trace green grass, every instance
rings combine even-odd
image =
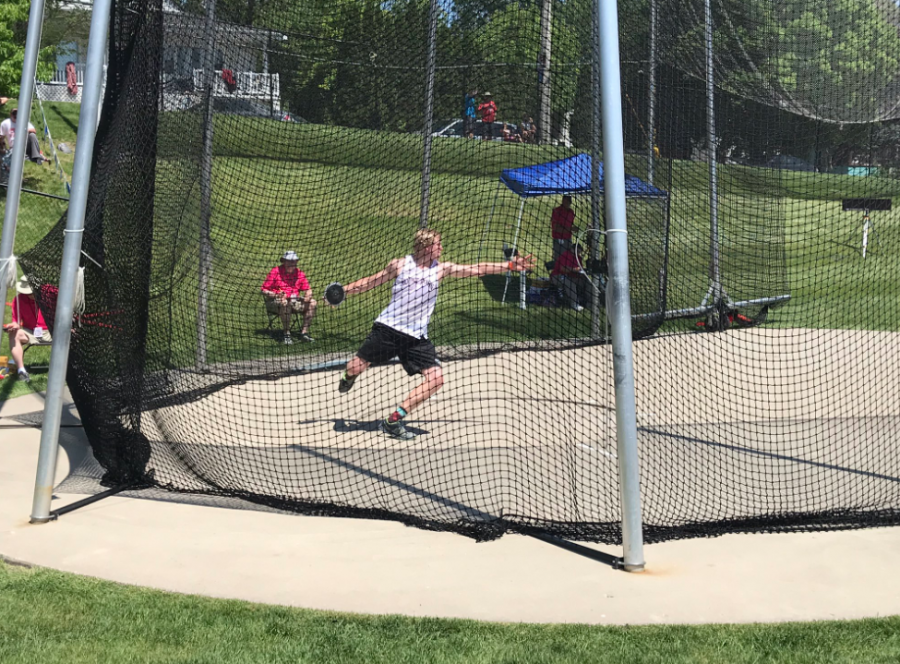
[[[381,269],[389,259],[405,253],[419,220],[422,148],[420,136],[222,116],[215,121],[212,231],[215,259],[210,296],[209,361],[217,362],[328,351],[351,352],[388,298],[387,287],[354,299],[338,310],[322,309],[312,329],[317,345],[285,347],[273,344],[258,291],[260,282],[284,248],[295,248],[318,296],[333,279],[346,283]],[[825,175],[721,165],[719,219],[724,287],[734,300],[791,293],[791,302],[770,315],[771,326],[898,330],[900,294],[892,257],[900,251],[900,218],[893,212],[877,216],[878,243],[864,262],[859,255],[859,214],[840,212],[841,196],[900,196],[900,183],[886,178]],[[197,113],[165,113],[161,123],[154,232],[150,367],[190,365],[194,360],[197,316],[197,247],[200,194],[197,156],[201,143]],[[499,260],[502,242],[512,242],[519,199],[497,185],[499,170],[564,157],[574,152],[562,148],[438,138],[434,144],[430,224],[444,233],[445,261]],[[590,333],[590,319],[565,310],[501,305],[502,277],[444,283],[430,334],[439,345],[583,338]],[[667,308],[697,307],[708,288],[709,228],[708,165],[702,163],[662,162],[656,183],[673,191]],[[652,203],[629,201],[632,288],[654,293],[660,246],[652,235],[661,218]],[[526,203],[519,247],[538,256],[539,265],[550,258],[548,219],[556,198],[542,198]],[[20,254],[45,234],[63,211],[60,202],[32,197],[23,203],[16,249]],[[45,105],[55,141],[74,142],[77,105]],[[34,187],[58,187],[47,170],[28,165]],[[628,155],[628,170],[641,177],[647,164],[641,155]],[[586,199],[578,204],[578,222],[584,225],[590,205]],[[666,330],[690,329],[691,322],[667,324]],[[496,199],[497,203],[490,231],[484,227]],[[35,349],[33,361],[44,362],[45,349]],[[518,298],[515,279],[507,297]]]
[[[40,192],[59,197],[67,197],[64,182],[52,164],[38,165],[26,161],[23,180],[23,192],[20,201],[14,249],[15,255],[20,255],[32,248],[52,227],[66,210],[66,202],[28,192]],[[54,145],[66,142],[74,151],[69,153],[58,152],[59,159],[66,178],[70,181],[72,170],[80,105],[61,103],[44,103],[44,109]],[[32,368],[32,380],[29,384],[19,380],[14,375],[0,382],[0,400],[46,390],[47,376],[45,368],[49,362],[50,348],[32,348],[26,355],[26,365]],[[43,152],[47,157],[51,157],[50,146],[42,132],[43,124],[37,102],[32,107],[31,121],[38,131]],[[0,188],[0,218],[5,214],[6,202],[6,188]],[[10,311],[6,306],[3,322],[10,322]],[[5,109],[10,109],[17,105],[17,100],[10,100]],[[4,339],[2,354],[8,355],[8,344]]]
[[[125,664],[141,662],[190,664],[319,663],[413,664],[488,663],[653,663],[668,664],[708,662],[787,664],[859,663],[876,664],[900,660],[900,617],[838,622],[689,626],[602,627],[579,625],[498,624],[461,620],[355,615],[296,609],[165,593],[47,570],[16,568],[0,561],[0,663],[39,664],[50,661],[72,664]]]

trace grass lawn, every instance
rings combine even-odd
[[[208,358],[211,363],[318,352],[350,352],[357,346],[388,297],[387,287],[368,293],[335,310],[323,306],[312,328],[315,345],[283,347],[272,337],[257,289],[283,249],[295,249],[318,297],[331,280],[345,283],[381,269],[389,259],[406,253],[419,220],[422,137],[222,116],[216,118],[212,234],[214,258],[209,305]],[[840,197],[900,195],[900,183],[886,178],[825,175],[722,165],[718,214],[723,285],[733,300],[790,294],[791,302],[770,314],[769,325],[897,330],[898,285],[891,258],[900,248],[899,219],[893,211],[876,217],[878,236],[866,261],[859,254],[859,214],[840,212]],[[198,115],[191,113],[165,113],[161,125],[155,213],[148,368],[192,365],[196,351],[199,214]],[[574,151],[554,146],[512,145],[450,138],[435,140],[430,225],[443,232],[446,261],[500,260],[502,243],[513,243],[519,199],[497,184],[500,170],[568,156]],[[443,285],[430,333],[438,345],[585,338],[591,331],[590,315],[532,306],[526,312],[502,302],[504,277],[449,282]],[[660,165],[656,184],[672,190],[667,309],[698,307],[708,288],[710,217],[707,165],[702,163],[676,162]],[[628,201],[634,313],[652,310],[635,299],[637,291],[655,300],[658,267],[662,259],[659,232],[663,217],[655,204],[634,200]],[[24,252],[50,229],[64,210],[63,201],[24,195],[15,251]],[[548,221],[556,196],[527,201],[517,242],[522,250],[536,253],[540,266],[551,257]],[[78,106],[48,103],[44,108],[56,142],[73,144]],[[47,192],[61,185],[49,169],[27,164],[27,185]],[[628,170],[643,176],[645,158],[628,156]],[[577,223],[587,223],[589,200],[577,201]],[[668,322],[662,331],[693,329],[692,320]],[[12,386],[9,396],[43,386],[40,375],[31,386]],[[32,350],[30,362],[45,365],[47,349]],[[518,279],[510,283],[506,298],[517,301]]]
[[[840,622],[690,626],[601,627],[578,625],[500,624],[461,620],[411,618],[399,616],[364,616],[288,608],[165,593],[42,569],[26,569],[0,563],[0,663],[33,664],[54,661],[70,664],[124,664],[142,662],[182,664],[325,663],[492,663],[654,663],[667,664],[707,662],[792,664],[859,663],[875,664],[900,661],[900,617]]]
[[[35,245],[52,227],[60,219],[67,207],[66,201],[57,199],[67,197],[64,181],[52,161],[41,166],[26,161],[23,182],[23,191],[20,201],[14,249],[15,255],[20,255]],[[54,145],[64,143],[71,147],[72,153],[57,152],[61,167],[67,180],[71,181],[72,170],[80,105],[63,103],[45,103],[43,107]],[[13,377],[0,381],[0,400],[46,390],[47,376],[46,367],[49,363],[50,348],[32,348],[26,355],[26,365],[35,368],[32,372],[32,381],[27,384]],[[41,137],[41,147],[46,157],[51,158],[50,143],[42,133],[43,123],[38,105],[34,103],[32,108],[31,121]],[[6,204],[6,187],[0,189],[0,219],[5,212]],[[17,105],[17,100],[10,100],[4,109],[11,109]],[[6,307],[4,323],[10,322],[10,310]],[[7,343],[4,339],[2,355],[9,355]],[[47,194],[53,197],[41,196],[31,191]],[[6,299],[11,300],[11,292]]]

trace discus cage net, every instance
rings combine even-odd
[[[604,295],[602,183],[565,170],[568,158],[601,158],[591,2],[417,1],[115,1],[106,89],[94,156],[83,248],[86,307],[73,335],[68,382],[107,486],[152,485],[175,491],[227,495],[302,513],[386,518],[489,540],[511,530],[610,543],[621,541],[612,368]],[[619,4],[626,170],[639,184],[627,204],[644,534],[648,542],[724,533],[829,529],[897,524],[900,511],[897,221],[892,211],[873,212],[863,257],[861,212],[842,212],[842,199],[891,199],[897,192],[900,10],[889,0],[782,1],[646,0]],[[353,282],[410,253],[414,232],[423,225],[441,232],[446,262],[502,262],[510,252],[535,255],[538,267],[528,276],[498,274],[443,282],[429,331],[447,379],[441,391],[407,418],[413,441],[388,439],[375,428],[416,382],[394,363],[370,368],[347,395],[336,392],[339,376],[391,296],[389,284],[330,309],[321,297],[328,282]],[[259,287],[285,250],[296,251],[319,305],[308,331],[315,342],[284,344],[280,319],[270,320]],[[566,192],[575,194],[576,236],[590,239],[574,296],[550,277],[552,211]],[[63,222],[21,260],[39,296],[59,280]],[[526,169],[539,196],[522,196],[500,178],[509,169]],[[475,120],[467,120],[467,93],[475,98]],[[540,174],[556,168],[550,185]]]

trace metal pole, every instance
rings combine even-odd
[[[617,0],[594,0],[598,27],[595,52],[599,49],[603,119],[604,184],[606,209],[609,274],[608,314],[611,325],[614,370],[619,474],[622,506],[623,566],[626,571],[642,571],[644,567],[633,362],[626,212],[624,155],[617,8]]]
[[[552,21],[552,0],[543,0],[541,11],[541,21],[540,25],[541,35],[539,62],[539,71],[540,115],[537,129],[538,143],[543,144],[549,144],[551,139],[551,79]]]
[[[420,219],[419,228],[426,228],[428,223],[430,196],[432,150],[432,135],[435,75],[436,69],[436,34],[439,9],[438,0],[430,0],[430,17],[426,73],[424,135],[424,152],[421,191]]]
[[[509,257],[505,257],[505,260],[511,260],[517,250],[519,233],[526,199],[522,197],[517,217],[517,223],[516,230],[512,247],[512,252]],[[505,300],[512,273],[509,269],[506,272],[506,278],[501,304],[505,304]],[[525,304],[520,299],[520,308],[526,308],[521,305]],[[522,278],[520,274],[520,279]]]
[[[656,41],[657,33],[657,0],[650,0],[649,74],[648,107],[648,182],[653,185],[655,174],[655,126],[656,82],[656,69],[657,47]]]
[[[79,122],[79,131],[73,170],[72,189],[65,232],[47,389],[31,518],[31,523],[44,523],[52,519],[50,509],[56,466],[63,394],[69,354],[77,273],[79,266],[92,161],[103,78],[103,68],[112,0],[94,0]]]
[[[32,0],[29,16],[16,126],[17,139],[13,143],[2,234],[0,241],[0,303],[5,303],[9,278],[16,279],[15,266],[10,264],[14,249],[16,226],[21,193],[29,122],[33,96],[37,62],[39,54],[44,7],[44,0]],[[7,270],[14,270],[10,276]]]
[[[599,259],[600,234],[603,199],[603,183],[600,173],[601,165],[603,133],[601,99],[601,78],[602,56],[600,49],[600,26],[597,12],[593,12],[592,31],[592,68],[591,73],[592,113],[591,190],[591,226],[593,236],[592,258]],[[591,300],[591,338],[595,340],[601,338],[600,323],[600,309],[601,305],[598,276],[594,275],[590,277],[593,284]],[[608,322],[608,311],[606,317]]]
[[[713,306],[717,306],[722,296],[719,256],[718,199],[717,174],[717,158],[714,95],[713,30],[711,0],[705,0],[706,67],[707,81],[707,125],[710,187],[709,193],[710,203],[710,267],[711,293]]]
[[[196,365],[198,369],[204,369],[207,363],[207,332],[209,301],[209,291],[212,277],[213,261],[211,236],[213,147],[213,135],[215,84],[215,64],[214,60],[216,43],[215,18],[216,0],[208,0],[206,23],[205,29],[206,35],[203,68],[206,98],[205,113],[203,127],[203,152],[201,161],[200,182],[201,192],[198,294],[197,345]]]

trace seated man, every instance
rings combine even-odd
[[[16,284],[16,294],[11,305],[12,311],[12,322],[4,326],[8,333],[11,354],[16,364],[19,378],[29,383],[30,377],[24,365],[24,351],[27,346],[51,344],[52,340],[50,332],[47,330],[43,315],[38,306],[27,278],[23,276]]]
[[[0,123],[0,143],[5,151],[11,152],[16,138],[17,122],[17,109],[12,109],[9,118]],[[40,164],[44,162],[45,158],[40,148],[34,125],[29,122],[26,125],[26,158],[36,163]]]
[[[285,344],[292,344],[290,329],[292,314],[303,314],[303,323],[300,339],[305,342],[314,342],[308,332],[310,324],[315,314],[317,303],[313,298],[309,283],[304,273],[298,269],[298,255],[293,251],[286,251],[281,259],[281,265],[272,269],[261,288],[266,301],[266,308],[269,313],[280,316],[283,328],[283,340]]]
[[[551,282],[562,290],[565,304],[577,311],[583,310],[581,303],[586,296],[589,278],[579,263],[579,257],[576,253],[575,247],[569,247],[555,261],[551,275]]]

